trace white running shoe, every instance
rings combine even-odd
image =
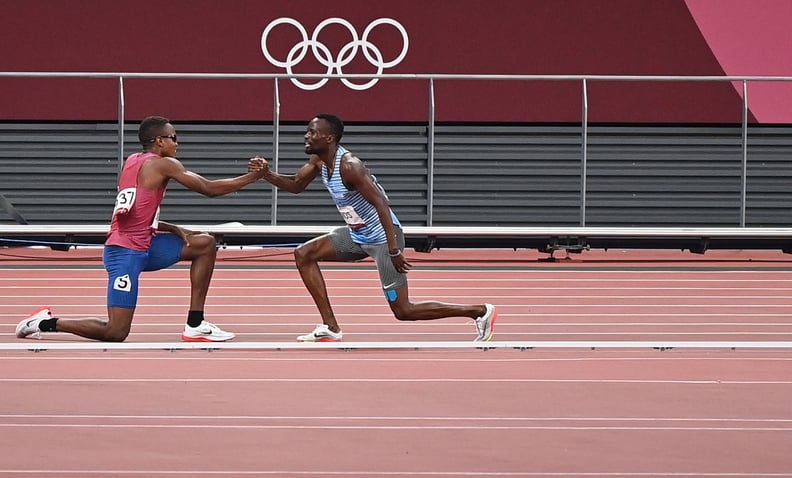
[[[16,338],[24,338],[32,335],[37,338],[41,337],[40,322],[43,320],[52,318],[51,307],[41,307],[32,314],[19,322],[16,328]]]
[[[230,332],[224,331],[212,323],[203,320],[198,327],[191,327],[186,324],[182,336],[182,340],[196,342],[219,342],[231,340],[235,337],[235,334]]]
[[[326,324],[319,324],[311,333],[304,335],[298,336],[297,339],[300,342],[322,342],[341,341],[344,334],[340,331],[336,333],[330,330]]]
[[[475,324],[479,334],[474,341],[479,342],[483,342],[490,341],[493,335],[494,325],[498,315],[497,309],[491,304],[485,304],[486,313],[485,314],[475,319],[474,318]]]

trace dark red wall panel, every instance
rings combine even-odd
[[[319,8],[315,2],[260,0],[172,0],[168,2],[85,0],[73,1],[0,0],[0,54],[2,71],[158,73],[286,73],[285,69],[269,62],[262,51],[262,34],[273,21],[287,16],[303,26],[310,41],[320,22],[335,17],[344,19],[360,40],[370,23],[386,17],[399,22],[409,43],[402,61],[381,71],[396,74],[652,75],[724,75],[724,71],[683,0],[645,2],[630,0],[455,0],[451,2],[418,0],[382,1],[336,0],[330,8]],[[593,122],[740,122],[741,90],[730,83],[654,82],[589,82],[589,120]],[[126,118],[131,121],[156,112],[180,121],[272,121],[274,81],[234,79],[131,79],[125,79]],[[436,80],[435,88],[438,121],[489,121],[578,122],[581,117],[581,82]],[[306,91],[283,79],[280,84],[282,120],[303,121],[319,111],[333,111],[349,121],[425,121],[428,114],[429,83],[425,80],[382,80],[361,92],[334,79],[316,90]],[[0,120],[115,120],[118,100],[118,79],[41,79],[0,77]],[[325,73],[329,68],[320,61],[341,63],[343,73],[371,74],[377,71],[360,46],[353,57],[352,34],[344,22],[330,22],[315,36],[319,45],[301,55],[299,29],[285,22],[268,30],[267,49],[277,61],[285,61],[292,52],[294,73]],[[392,24],[379,24],[367,34],[369,57],[388,63],[404,50],[403,36]],[[788,62],[787,55],[779,55],[778,62]]]

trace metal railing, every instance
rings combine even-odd
[[[587,169],[588,163],[588,90],[591,82],[601,81],[648,82],[726,82],[742,84],[741,136],[742,160],[740,215],[740,227],[746,227],[748,141],[748,82],[792,82],[791,76],[702,76],[638,75],[512,75],[490,74],[265,74],[235,73],[147,73],[125,72],[0,72],[0,77],[31,78],[105,78],[118,80],[118,153],[119,175],[123,163],[125,102],[124,79],[256,79],[273,81],[273,169],[278,172],[280,127],[280,99],[279,80],[296,78],[309,79],[352,79],[415,80],[428,82],[429,94],[428,117],[428,146],[427,226],[433,226],[433,177],[435,138],[435,80],[513,81],[567,81],[580,82],[582,88],[581,127],[581,181],[580,226],[586,226]],[[277,190],[273,188],[272,205],[272,225],[277,222]]]

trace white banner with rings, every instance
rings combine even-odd
[[[261,37],[261,48],[264,55],[272,65],[284,69],[289,74],[294,74],[294,69],[307,55],[309,48],[318,62],[327,68],[326,74],[343,74],[343,68],[354,60],[360,50],[367,61],[376,68],[376,75],[382,74],[385,69],[398,65],[406,56],[409,46],[408,34],[402,24],[391,18],[381,18],[371,21],[360,37],[355,27],[347,20],[335,17],[326,19],[319,23],[309,38],[307,30],[299,21],[288,17],[281,17],[270,22],[264,30]],[[268,38],[273,29],[281,25],[290,25],[296,28],[303,39],[292,46],[284,60],[276,59],[271,55],[267,44]],[[398,31],[402,38],[402,49],[394,59],[386,62],[379,48],[368,39],[373,29],[381,25],[390,25]],[[344,26],[351,33],[351,40],[347,43],[334,55],[326,45],[317,39],[320,33],[326,26],[334,24]],[[361,84],[342,77],[341,82],[351,89],[359,91],[369,89],[380,80],[373,78]],[[313,83],[307,83],[291,77],[292,84],[304,90],[316,90],[328,82],[328,78],[320,79]]]

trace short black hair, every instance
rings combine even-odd
[[[169,119],[162,116],[149,116],[144,118],[139,127],[138,136],[141,145],[145,146],[153,142],[157,136],[161,135],[165,126],[170,123]]]
[[[342,120],[337,116],[332,114],[326,113],[321,113],[316,115],[316,118],[322,119],[328,122],[330,125],[331,133],[335,136],[336,143],[340,143],[342,137],[344,132],[344,125]]]

